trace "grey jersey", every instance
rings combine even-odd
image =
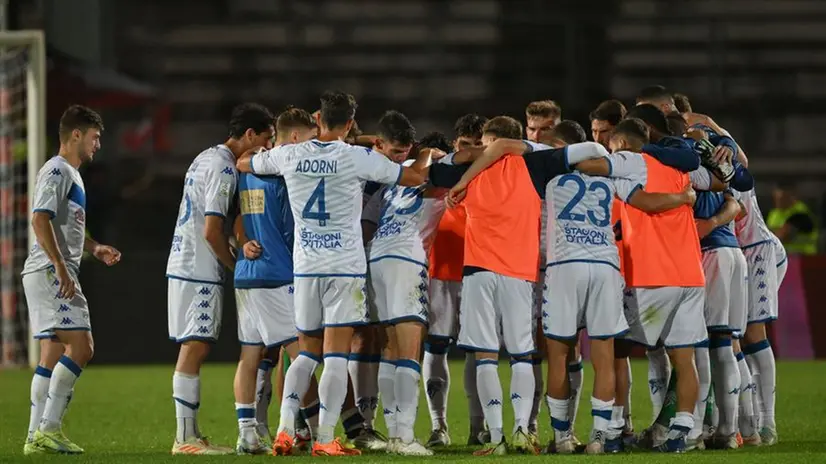
[[[82,257],[85,238],[85,212],[86,200],[84,183],[78,171],[61,156],[55,156],[46,162],[38,173],[32,204],[33,212],[44,212],[50,215],[58,247],[70,271],[77,275]],[[27,274],[47,268],[53,264],[39,244],[34,244],[26,260],[22,274]]]

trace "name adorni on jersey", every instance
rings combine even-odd
[[[300,173],[329,174],[333,174],[337,173],[337,160],[312,159],[314,160],[300,160],[296,165],[295,172]]]
[[[315,249],[319,248],[330,249],[343,248],[341,232],[327,233],[317,233],[305,228],[301,228],[299,232],[299,236],[302,248],[311,248]]]
[[[565,238],[569,243],[604,246],[609,245],[606,233],[599,230],[569,226],[565,226],[564,229]]]

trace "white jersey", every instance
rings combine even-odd
[[[206,283],[222,283],[224,279],[224,267],[214,254],[204,235],[206,216],[215,215],[225,218],[229,215],[231,205],[234,199],[237,183],[236,160],[234,155],[226,145],[218,145],[207,149],[197,156],[187,171],[184,183],[183,195],[180,206],[166,271],[167,277]]]
[[[274,174],[284,176],[286,182],[295,223],[294,272],[296,277],[366,276],[366,262],[360,224],[362,213],[363,192],[365,181],[371,181],[387,184],[397,183],[402,173],[402,167],[370,149],[352,146],[340,141],[324,142],[313,140],[302,143],[281,146],[254,156],[250,164],[253,172],[260,174]]]
[[[548,228],[547,264],[551,265],[569,262],[581,262],[609,264],[619,270],[620,264],[614,234],[612,216],[613,203],[615,195],[626,202],[633,192],[645,185],[647,172],[644,159],[640,154],[628,152],[620,152],[608,156],[614,178],[594,177],[578,173],[567,174],[555,177],[546,187],[547,222],[554,225]]]
[[[444,193],[437,196],[426,197],[424,185],[416,187],[385,186],[373,195],[365,208],[362,219],[377,224],[378,227],[368,246],[368,257],[370,262],[384,258],[391,257],[414,262],[428,267],[428,258],[440,221],[445,210]],[[409,160],[402,164],[409,167],[415,160]]]
[[[734,192],[735,197],[744,207],[743,216],[735,221],[735,232],[739,245],[744,248],[771,241],[772,242],[778,241],[776,237],[767,226],[764,220],[762,213],[758,204],[757,197],[754,189],[747,192]]]
[[[69,270],[77,276],[83,252],[85,239],[85,211],[86,201],[84,184],[79,172],[61,156],[55,156],[46,162],[38,172],[32,205],[33,212],[44,212],[50,215],[58,248]],[[45,269],[53,265],[44,251],[36,242],[30,251],[23,268],[23,275]]]

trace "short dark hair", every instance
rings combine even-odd
[[[625,118],[636,118],[641,120],[649,126],[654,129],[662,135],[666,135],[670,134],[666,118],[662,111],[656,106],[649,104],[642,104],[634,107],[629,110]]]
[[[552,129],[551,133],[551,137],[567,144],[571,144],[585,142],[587,139],[586,133],[582,127],[578,122],[571,120],[563,120]]]
[[[535,101],[528,104],[526,108],[526,116],[531,117],[551,118],[557,119],[561,118],[562,111],[559,105],[554,100],[543,100],[539,101]]]
[[[321,120],[327,127],[332,128],[344,126],[347,122],[355,118],[356,110],[358,106],[354,97],[351,95],[341,91],[326,91],[320,96],[321,108]]]
[[[482,134],[482,129],[488,120],[486,117],[472,113],[460,117],[456,122],[454,126],[454,130],[456,134],[456,137],[460,137],[481,138]]]
[[[672,95],[674,102],[677,109],[680,113],[688,113],[692,112],[692,109],[689,98],[684,94],[676,93]]]
[[[688,127],[687,123],[680,112],[676,111],[670,113],[666,116],[667,124],[669,130],[669,134],[675,136],[682,136],[687,131]]]
[[[649,143],[649,129],[645,122],[640,119],[632,117],[627,117],[621,121],[613,128],[611,136],[616,137],[620,136],[635,140],[643,144]]]
[[[243,103],[233,108],[230,119],[229,126],[229,133],[230,137],[237,139],[243,136],[248,129],[252,129],[257,135],[272,128],[274,124],[274,117],[270,110],[261,104],[253,103]]]
[[[448,154],[452,149],[449,139],[443,133],[434,131],[426,134],[422,137],[418,144],[421,148],[433,148],[441,150]]]
[[[517,120],[508,116],[498,116],[491,119],[485,123],[482,130],[482,134],[489,134],[498,138],[522,139],[523,133],[523,128],[521,123]]]
[[[70,105],[64,112],[60,119],[59,126],[59,138],[61,142],[67,141],[75,129],[77,129],[84,133],[89,129],[94,128],[103,131],[104,127],[102,117],[95,111],[83,105]]]
[[[616,126],[625,116],[627,112],[626,108],[623,103],[616,99],[612,99],[601,102],[590,114],[589,117],[590,121],[598,120],[602,121],[606,121],[613,126]]]
[[[377,135],[383,139],[389,142],[402,145],[411,145],[415,140],[415,129],[412,124],[406,116],[400,112],[395,110],[389,110],[383,114],[378,123]]]
[[[673,96],[663,85],[654,85],[652,86],[646,87],[641,90],[636,99],[636,103],[639,104],[642,102],[659,102],[667,100],[669,101],[673,101]]]
[[[298,128],[305,128],[309,129],[317,127],[310,113],[303,109],[290,106],[276,118],[276,130],[280,135]]]

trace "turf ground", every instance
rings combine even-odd
[[[77,386],[64,428],[69,437],[87,450],[84,456],[22,456],[22,450],[29,414],[29,394],[31,374],[28,370],[0,370],[0,462],[162,463],[169,462],[260,462],[270,459],[308,460],[308,457],[274,458],[270,456],[174,457],[169,454],[175,426],[171,387],[172,366],[112,367],[91,367],[85,370]],[[680,456],[637,453],[598,457],[576,456],[508,456],[504,458],[477,458],[470,456],[471,449],[464,447],[468,434],[466,402],[461,384],[463,364],[455,362],[450,366],[454,383],[450,396],[448,419],[454,446],[429,459],[392,457],[382,454],[371,454],[342,460],[355,462],[412,461],[450,461],[455,462],[504,461],[542,461],[550,459],[569,462],[590,462],[598,460],[628,463],[664,463],[678,460],[683,463],[726,462],[771,463],[826,462],[826,362],[783,362],[778,365],[778,382],[777,421],[781,443],[771,448],[743,449],[732,452],[699,452]],[[202,373],[202,406],[199,417],[200,427],[214,443],[233,446],[237,436],[232,385],[234,365],[212,365],[205,367]],[[641,431],[650,417],[650,403],[645,385],[647,373],[644,361],[634,363],[633,415],[635,428]],[[576,427],[580,438],[587,439],[591,421],[588,401],[593,374],[587,369],[585,390]],[[430,423],[423,393],[417,423],[417,438],[427,440]],[[543,443],[549,438],[547,411],[543,403],[541,423]],[[506,393],[509,382],[507,364],[502,362],[500,372]],[[277,424],[277,404],[271,407],[271,426]],[[505,407],[505,424],[513,424],[509,408]],[[379,430],[385,428],[379,418]]]

